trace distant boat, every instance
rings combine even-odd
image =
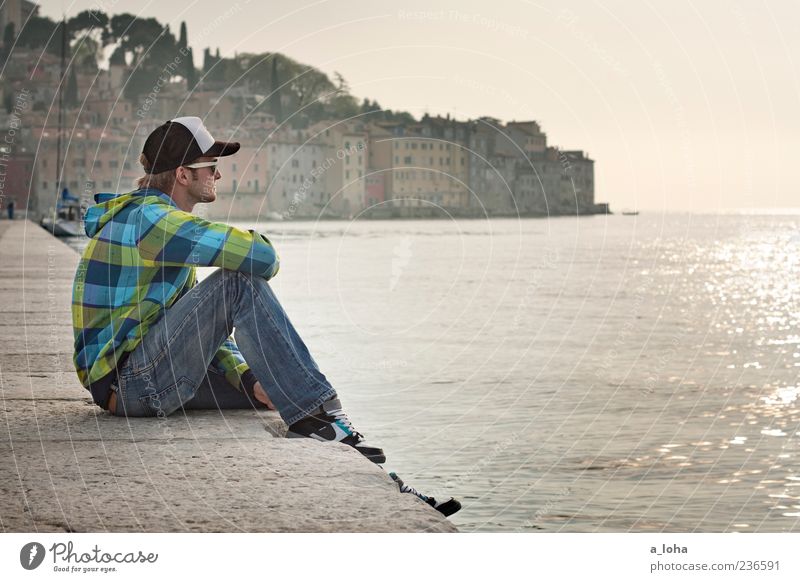
[[[621,211],[621,214],[625,216],[635,216],[639,214],[639,211],[628,210],[625,210]]]
[[[77,236],[80,234],[81,218],[82,213],[79,199],[71,195],[66,187],[62,192],[61,196],[58,200],[56,210],[51,209],[49,214],[41,218],[40,225],[53,235],[59,237],[64,237]]]

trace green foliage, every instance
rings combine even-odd
[[[98,62],[101,56],[102,49],[98,41],[94,40],[90,36],[86,35],[79,39],[72,45],[73,61],[78,67],[88,72],[95,73],[98,69]]]
[[[357,100],[351,95],[340,91],[336,91],[326,97],[326,111],[333,119],[348,119],[357,116],[360,110]]]
[[[15,26],[13,22],[6,23],[3,33],[3,43],[4,47],[9,48],[13,45],[15,37]]]
[[[77,79],[74,65],[70,70],[70,71],[64,94],[64,99],[66,107],[71,108],[78,106],[80,102],[78,91]]]
[[[79,37],[88,34],[97,33],[97,36],[101,38],[104,46],[108,43],[109,18],[104,12],[98,11],[85,10],[79,13],[75,16],[67,21],[70,38],[74,40]]]
[[[113,52],[110,57],[109,62],[112,65],[125,65],[126,63],[125,57],[125,53],[124,49],[119,45]]]
[[[165,68],[177,58],[181,56],[177,48],[177,41],[168,26],[164,27],[155,18],[141,19],[127,13],[113,16],[110,21],[110,38],[118,45],[111,59],[118,64],[129,57],[133,70],[124,90],[125,96],[130,99],[136,99],[141,95],[151,92],[160,78],[169,78],[173,75]]]
[[[197,83],[197,74],[194,65],[193,49],[189,46],[188,51],[188,55],[185,61],[184,76],[186,80],[188,91],[193,91]]]
[[[164,82],[175,76],[183,76],[190,92],[200,83],[204,89],[224,91],[236,87],[241,87],[280,121],[290,118],[294,126],[302,126],[327,118],[342,119],[361,115],[363,119],[414,122],[414,117],[407,112],[383,110],[377,101],[364,99],[360,102],[350,94],[350,88],[344,77],[336,71],[331,78],[323,72],[278,53],[241,54],[231,58],[221,58],[218,47],[213,55],[210,47],[203,50],[202,77],[198,79],[192,51],[189,47],[186,23],[182,21],[178,38],[155,18],[137,18],[134,14],[123,13],[110,16],[100,10],[84,10],[68,20],[66,31],[71,43],[68,47],[75,55],[73,62],[78,71],[96,72],[107,45],[113,47],[109,62],[114,65],[131,65],[131,73],[124,90],[125,97],[134,100],[152,91],[159,79]],[[17,46],[45,50],[57,55],[61,52],[61,24],[48,18],[33,16],[19,32]],[[66,89],[69,102],[78,101],[77,84],[72,70]],[[14,42],[13,26],[4,30],[4,46]],[[173,70],[166,68],[180,58],[179,66]]]
[[[188,42],[187,27],[185,21],[181,22],[179,37],[178,46],[179,49],[184,49],[188,47]]]
[[[16,47],[22,47],[41,50],[43,49],[52,54],[60,55],[61,49],[61,23],[52,20],[46,17],[32,16],[24,25],[19,32],[16,43]]]
[[[6,23],[3,33],[3,42],[2,49],[0,49],[0,62],[4,63],[6,62],[14,44],[15,34],[15,27],[13,22]]]

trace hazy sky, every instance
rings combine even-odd
[[[223,57],[239,52],[277,51],[329,73],[339,71],[349,82],[353,95],[378,99],[382,106],[415,113],[453,113],[460,119],[488,114],[503,120],[536,119],[542,124],[551,145],[587,151],[596,162],[596,200],[610,202],[613,209],[698,210],[758,207],[800,207],[800,188],[792,170],[800,147],[800,2],[795,0],[597,1],[592,2],[505,0],[492,3],[471,0],[388,2],[381,0],[289,0],[169,3],[144,0],[52,0],[42,3],[41,13],[54,18],[97,7],[110,14],[130,12],[171,24],[175,33],[184,19],[199,67],[204,46],[219,47]]]

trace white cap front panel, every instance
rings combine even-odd
[[[204,153],[208,151],[213,145],[215,141],[214,139],[204,125],[199,117],[191,116],[181,117],[172,120],[173,123],[179,123],[187,128],[193,135],[196,141]]]

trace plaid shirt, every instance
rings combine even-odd
[[[96,194],[96,204],[86,211],[85,230],[90,239],[77,269],[73,288],[72,311],[75,345],[74,363],[81,383],[88,389],[115,369],[119,358],[136,348],[148,331],[174,303],[196,284],[195,266],[210,266],[249,273],[269,279],[277,273],[279,266],[278,258],[269,240],[254,231],[245,231],[220,223],[210,222],[178,209],[169,195],[154,189],[144,189],[125,194]],[[241,389],[241,375],[249,368],[233,340],[229,338],[222,344],[211,363],[234,386]]]

